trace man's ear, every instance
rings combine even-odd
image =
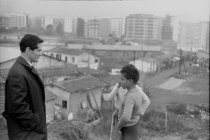
[[[26,49],[26,54],[30,54],[30,48],[28,46]]]
[[[130,84],[133,84],[133,80],[131,79],[129,80]]]

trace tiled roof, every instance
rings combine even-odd
[[[164,55],[156,55],[152,57],[156,58],[160,60],[169,59],[171,58],[171,56],[165,55]]]
[[[43,76],[46,77],[59,76],[70,75],[74,75],[78,73],[74,70],[69,68],[41,68],[43,69],[38,69],[38,73]]]
[[[158,60],[154,58],[150,57],[143,57],[143,61],[144,60],[148,62],[157,62]]]
[[[48,52],[52,52],[64,54],[75,55],[79,55],[83,53],[83,51],[75,49],[74,50],[66,48],[60,47],[56,47],[54,48],[46,51]]]
[[[3,83],[4,84],[6,80],[6,79],[1,76],[0,77],[0,83],[2,84]]]
[[[102,82],[96,78],[95,78],[91,76],[87,76],[89,77],[85,77],[77,79],[65,81],[61,82],[62,83],[57,83],[55,86],[59,87],[70,92],[76,92],[82,90],[89,90],[90,88],[94,89],[93,88],[101,87],[106,84]]]
[[[120,80],[121,75],[120,74],[118,75],[111,75],[101,78],[100,79],[100,80],[109,85],[115,85],[116,83],[120,81]]]
[[[7,78],[8,73],[10,69],[11,68],[8,68],[4,69],[0,69],[1,76],[4,78]]]
[[[89,68],[89,74],[99,74],[104,73],[104,71],[98,70],[93,69]],[[76,69],[78,70],[78,71],[83,73],[86,74],[88,73],[88,67],[84,67]]]
[[[20,56],[20,50],[18,48],[4,47],[0,47],[0,63],[13,59],[18,58],[16,57]]]
[[[48,101],[57,99],[58,97],[53,93],[47,89],[45,89],[45,101]]]

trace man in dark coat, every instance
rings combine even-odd
[[[45,96],[44,87],[43,83],[35,69],[33,67],[32,62],[38,62],[38,60],[41,55],[42,48],[41,43],[44,41],[37,36],[29,34],[26,34],[22,39],[19,45],[20,45],[21,54],[11,68],[9,72],[6,80],[5,89],[5,110],[2,115],[4,116],[7,121],[8,136],[10,140],[47,140],[46,116],[45,100]]]

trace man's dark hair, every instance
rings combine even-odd
[[[21,52],[25,52],[25,51],[28,46],[31,50],[34,50],[38,48],[37,44],[38,46],[38,44],[43,42],[43,40],[37,36],[35,35],[29,34],[27,34],[21,39],[20,44],[19,42]]]
[[[136,67],[134,65],[130,64],[129,64],[125,66],[121,69],[120,73],[121,71],[121,74],[123,74],[127,80],[128,80],[132,79],[135,85],[138,81],[140,76],[138,71]]]

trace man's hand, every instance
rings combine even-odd
[[[116,128],[119,133],[121,132],[121,129],[117,124]]]
[[[121,87],[121,83],[119,81],[117,87],[120,88]]]
[[[121,136],[121,130],[118,131]]]

